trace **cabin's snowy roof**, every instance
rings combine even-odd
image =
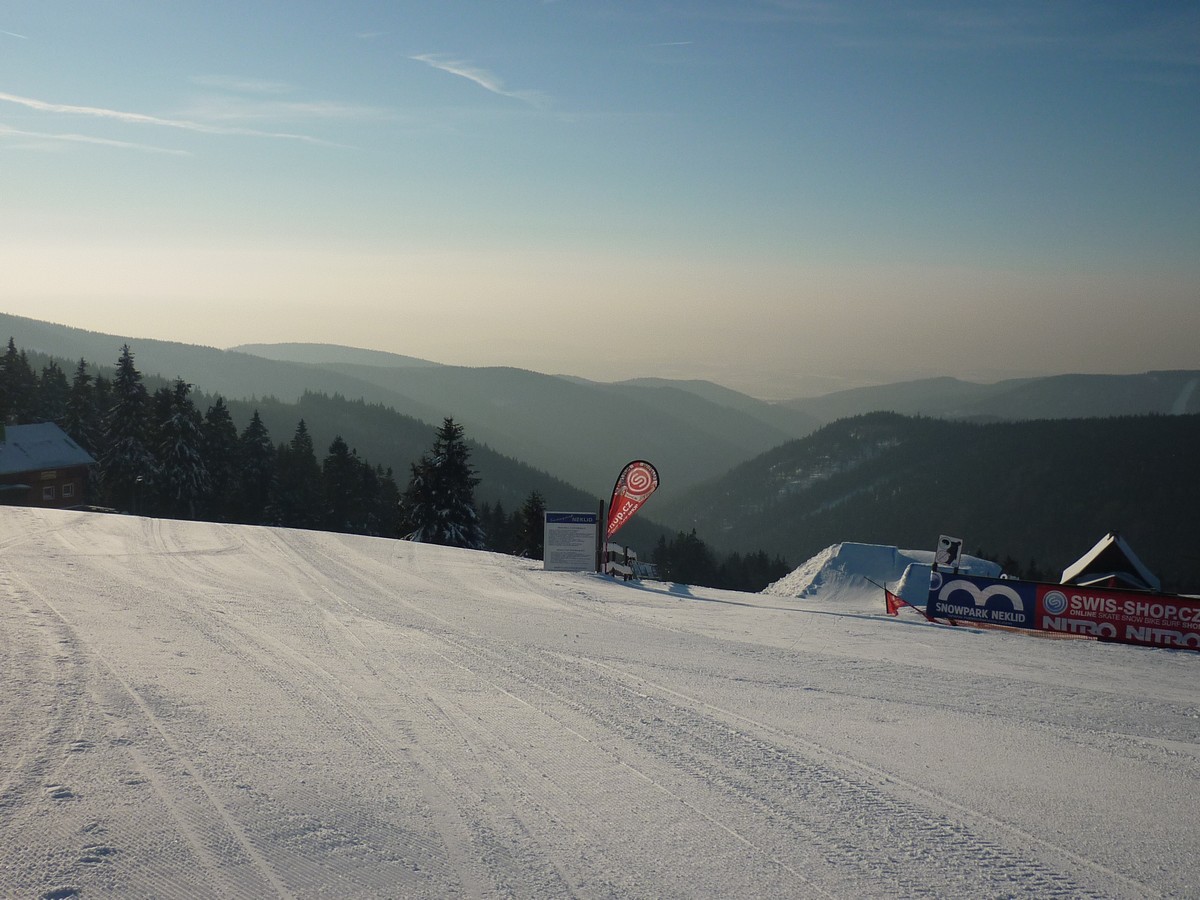
[[[1131,584],[1153,590],[1161,590],[1161,583],[1157,576],[1150,572],[1119,533],[1110,531],[1095,546],[1063,571],[1061,579],[1062,583],[1088,584],[1114,577]]]
[[[52,423],[7,426],[0,430],[0,476],[42,470],[94,464],[95,460],[58,426]]]

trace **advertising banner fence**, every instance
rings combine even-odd
[[[1084,635],[1117,642],[1200,650],[1200,600],[1178,596],[1147,592],[1121,591],[1069,585],[1038,585],[1037,628],[1046,631]]]
[[[926,612],[930,617],[1088,637],[1116,642],[1200,650],[1200,599],[1150,592],[1124,591],[1072,585],[1050,584],[933,572]]]
[[[1036,585],[1032,583],[940,572],[932,572],[926,613],[933,617],[1020,628],[1035,628]]]

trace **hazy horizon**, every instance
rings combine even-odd
[[[354,363],[385,366],[388,361],[373,354],[395,355],[419,363],[470,368],[512,367],[551,375],[607,383],[653,378],[708,381],[771,402],[811,398],[844,390],[947,377],[980,384],[992,384],[1007,380],[1075,374],[1141,374],[1151,371],[1170,371],[1163,367],[1124,371],[1106,369],[1089,372],[1070,371],[1056,372],[979,370],[953,374],[937,370],[904,372],[882,369],[845,370],[838,374],[796,371],[784,375],[746,367],[733,367],[700,359],[684,360],[656,371],[638,371],[618,376],[602,371],[591,373],[581,368],[566,370],[474,361],[450,362],[373,347],[345,345],[330,341],[258,341],[222,346],[206,342],[139,334],[123,334],[107,329],[89,329],[75,324],[28,317],[29,321],[110,336],[113,340],[113,356],[87,360],[102,366],[113,364],[121,344],[128,342],[137,360],[142,342],[155,341],[259,355],[266,358],[315,363]],[[52,340],[47,344],[23,333],[24,328],[16,327],[18,349],[62,355]],[[324,355],[310,352],[314,348],[330,348],[333,352]],[[0,309],[0,318],[17,315]],[[0,343],[7,339],[1,332]],[[1198,371],[1200,367],[1181,370]]]
[[[95,331],[224,347],[247,343],[327,342],[463,365],[505,365],[609,381],[641,376],[705,378],[774,400],[813,389],[941,375],[985,382],[1026,375],[1200,368],[1200,172],[1192,158],[1200,139],[1200,10],[1193,4],[999,4],[966,11],[958,3],[829,5],[773,1],[621,4],[542,0],[505,4],[302,4],[261,10],[221,1],[154,7],[120,0],[103,5],[69,2],[0,11],[1,309]]]

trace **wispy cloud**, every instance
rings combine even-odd
[[[48,133],[16,129],[0,124],[0,137],[8,136],[12,137],[31,138],[43,141],[74,143],[82,143],[154,153],[184,156],[191,156],[190,152],[182,150],[71,133]]]
[[[4,30],[0,30],[0,34],[24,40],[29,40],[28,36],[26,35]]]
[[[441,71],[464,78],[492,93],[524,102],[537,107],[544,107],[547,102],[546,94],[536,91],[515,91],[506,89],[501,79],[489,71],[477,67],[467,62],[453,58],[443,54],[422,54],[409,57]]]
[[[392,111],[379,107],[342,102],[281,99],[281,95],[293,93],[295,87],[285,82],[210,75],[191,77],[193,83],[214,90],[191,101],[180,113],[189,119],[211,124],[221,122],[275,122],[309,120],[378,121],[393,118]]]
[[[292,85],[283,82],[259,79],[250,79],[219,75],[206,75],[202,76],[194,76],[189,79],[193,84],[238,93],[258,95],[275,95],[288,93],[293,90]]]
[[[7,102],[42,112],[89,117],[122,122],[129,124],[156,126],[207,134],[237,135],[292,140],[326,146],[344,146],[307,135],[282,132],[275,132],[210,124],[182,119],[172,119],[132,112],[98,107],[61,104],[0,92],[0,102]]]
[[[295,101],[269,100],[225,95],[198,97],[183,110],[186,115],[209,122],[254,121],[292,121],[303,120],[380,121],[392,118],[393,114],[390,110],[372,106],[326,101]]]

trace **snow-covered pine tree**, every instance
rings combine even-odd
[[[484,535],[474,503],[473,489],[479,482],[470,463],[470,451],[465,442],[463,427],[447,417],[437,432],[431,450],[411,466],[411,477],[401,505],[412,539],[417,541],[480,550],[484,542]]]
[[[197,505],[206,498],[210,487],[209,475],[204,456],[204,440],[201,428],[201,417],[190,397],[191,385],[178,378],[170,390],[165,418],[158,422],[156,456],[159,472],[156,489],[160,504],[166,515],[179,518],[195,518]]]
[[[112,405],[105,416],[103,426],[103,449],[99,462],[100,483],[105,501],[120,509],[141,512],[145,497],[157,474],[155,459],[148,446],[149,416],[150,401],[140,373],[135,367],[133,354],[127,343],[122,349],[111,391]]]

